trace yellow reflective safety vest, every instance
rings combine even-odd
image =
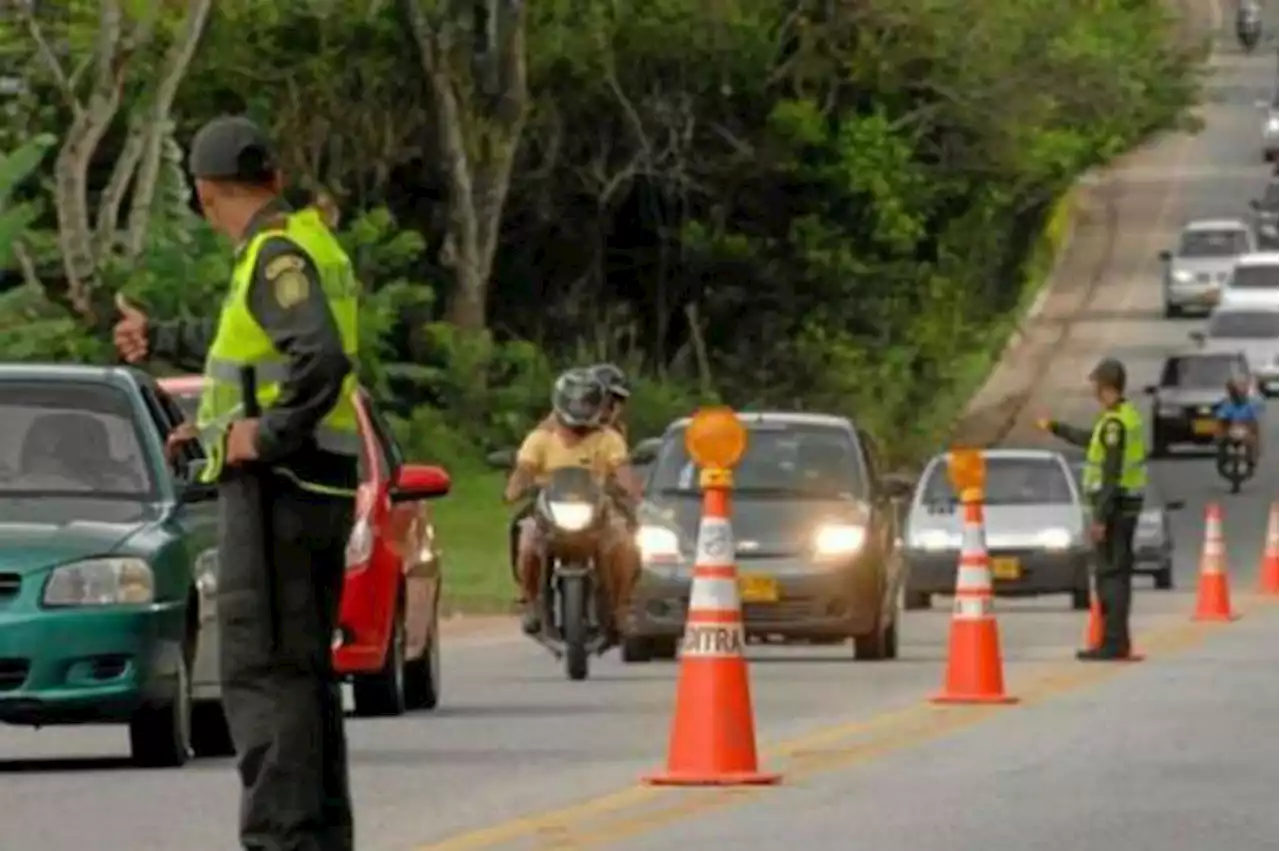
[[[1147,453],[1143,424],[1140,413],[1129,400],[1124,400],[1113,410],[1104,411],[1097,419],[1087,451],[1082,477],[1082,481],[1085,491],[1090,494],[1098,492],[1102,487],[1103,466],[1107,451],[1103,438],[1104,427],[1111,420],[1118,421],[1124,427],[1125,435],[1123,465],[1120,480],[1120,488],[1125,495],[1139,497],[1143,495],[1147,486]]]
[[[277,400],[289,365],[250,311],[248,297],[261,247],[270,238],[287,237],[314,263],[341,337],[345,353],[355,363],[358,352],[358,284],[349,257],[313,207],[284,217],[281,227],[268,228],[254,235],[238,257],[228,294],[223,303],[215,338],[208,352],[204,373],[204,388],[197,416],[197,426],[209,460],[200,478],[206,482],[217,482],[224,464],[224,435],[231,422],[243,416],[242,375],[244,367],[254,368],[257,404],[264,412]],[[338,403],[322,421],[315,433],[316,448],[330,454],[358,457],[361,447],[353,395],[358,383],[354,372],[346,377]],[[307,479],[305,471],[285,466],[275,468],[306,490],[347,496],[351,490]]]

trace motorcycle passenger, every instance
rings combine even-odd
[[[505,498],[509,504],[524,499],[531,488],[545,485],[554,471],[567,467],[584,467],[593,471],[606,485],[613,478],[629,493],[634,493],[634,478],[630,471],[627,445],[619,433],[603,424],[608,390],[589,370],[575,369],[558,377],[552,394],[553,424],[549,429],[544,422],[528,434],[517,453],[516,466],[507,483]],[[631,591],[639,575],[639,558],[624,516],[613,508],[610,500],[597,560],[602,584],[619,626],[624,622]],[[524,603],[523,629],[529,634],[540,633],[542,626],[538,602],[543,583],[543,536],[533,515],[520,520],[517,550],[517,570]]]
[[[590,368],[591,372],[606,388],[609,393],[605,415],[605,424],[616,430],[625,440],[629,436],[623,417],[631,392],[625,373],[613,363],[601,363]]]
[[[1251,395],[1249,380],[1243,377],[1236,377],[1229,380],[1226,385],[1227,395],[1215,408],[1215,416],[1219,423],[1220,433],[1224,438],[1232,425],[1243,425],[1247,431],[1247,445],[1250,461],[1257,461],[1259,423],[1262,407],[1259,401]]]

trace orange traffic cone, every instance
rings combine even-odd
[[[739,598],[732,529],[729,522],[729,493],[726,487],[706,488],[688,614],[681,648],[680,669],[666,771],[643,778],[647,784],[683,786],[726,785],[763,785],[779,782],[780,775],[759,772],[747,666],[744,654],[745,637]]]
[[[1091,575],[1090,580],[1090,595],[1091,599],[1084,643],[1087,650],[1096,650],[1102,646],[1104,634],[1102,611],[1096,588],[1096,582]],[[1146,657],[1130,650],[1130,654],[1121,661],[1141,661]]]
[[[992,582],[983,526],[982,505],[977,499],[965,499],[963,542],[959,562],[950,634],[948,665],[942,692],[930,699],[936,703],[1016,703],[1018,698],[1005,695],[998,628],[992,604]]]
[[[1259,574],[1258,593],[1274,597],[1280,595],[1280,518],[1277,503],[1273,502],[1270,514],[1266,541],[1259,568]]]
[[[1201,559],[1196,611],[1192,620],[1201,621],[1231,621],[1239,618],[1231,609],[1222,526],[1222,513],[1217,503],[1210,503],[1206,510],[1206,530]]]

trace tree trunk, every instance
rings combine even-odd
[[[448,230],[440,260],[453,272],[455,288],[446,311],[449,321],[465,331],[483,331],[487,325],[487,296],[514,159],[524,126],[528,102],[527,73],[525,59],[525,13],[522,0],[456,0],[452,3],[427,1],[432,10],[423,9],[423,0],[405,0],[406,15],[418,46],[425,78],[432,92],[439,147],[449,198]],[[464,22],[473,28],[464,32]]]

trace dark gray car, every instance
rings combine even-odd
[[[744,623],[748,638],[815,643],[838,643],[853,638],[856,659],[894,658],[897,652],[897,608],[901,571],[896,549],[896,511],[891,499],[909,494],[909,485],[879,477],[869,442],[845,417],[775,412],[738,414],[749,435],[746,453],[734,474],[732,521]],[[683,445],[687,419],[669,426],[648,475],[637,537],[642,559],[642,575],[633,597],[633,627],[623,646],[623,658],[630,663],[673,656],[685,624],[702,502],[697,470]]]
[[[1230,379],[1249,376],[1249,365],[1242,353],[1189,352],[1169,356],[1165,360],[1158,383],[1144,388],[1144,392],[1151,397],[1151,433],[1149,451],[1153,458],[1165,457],[1174,444],[1211,445],[1216,441],[1217,421],[1214,415],[1214,406],[1226,396],[1226,384]]]

